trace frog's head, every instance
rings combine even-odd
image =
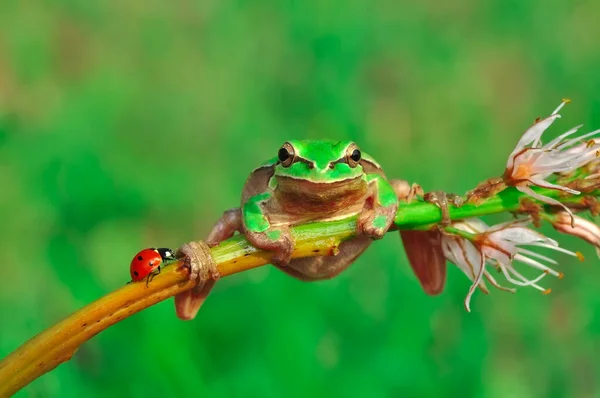
[[[278,195],[282,195],[283,203],[293,203],[297,207],[302,202],[310,206],[324,205],[332,209],[332,202],[336,202],[341,206],[364,195],[367,185],[364,171],[361,161],[363,155],[357,145],[350,141],[312,140],[294,140],[284,143],[279,150],[274,169],[275,190]]]
[[[364,172],[360,163],[361,157],[361,152],[357,145],[350,141],[310,140],[292,140],[283,144],[278,153],[278,161],[275,167],[275,176],[307,181],[309,182],[329,184],[362,177]]]

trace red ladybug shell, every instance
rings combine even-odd
[[[162,264],[163,260],[161,255],[158,250],[154,249],[144,249],[137,254],[133,259],[130,266],[130,271],[131,277],[133,281],[138,281],[142,280],[147,277],[156,269]]]

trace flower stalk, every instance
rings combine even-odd
[[[70,359],[80,345],[105,329],[134,314],[195,286],[194,282],[188,280],[187,272],[179,262],[166,267],[146,289],[145,283],[134,283],[123,286],[83,308],[31,339],[0,362],[0,396],[10,396],[35,379],[53,369],[61,363]],[[297,243],[293,258],[332,254],[341,242],[354,236],[356,225],[355,216],[342,220],[301,225],[291,229]],[[269,263],[270,253],[258,250],[248,243],[243,236],[238,235],[229,239],[211,251],[222,277],[245,271]],[[499,195],[487,199],[479,206],[467,204],[460,208],[450,207],[449,214],[453,220],[519,210],[521,202],[527,195],[515,190],[506,190]],[[400,206],[394,223],[398,229],[429,229],[441,220],[440,209],[431,203],[414,202]],[[553,196],[564,203],[582,204],[584,197],[560,197],[555,190],[538,190],[542,194]],[[600,191],[589,192],[594,197],[600,196]]]

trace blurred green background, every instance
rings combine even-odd
[[[73,311],[129,281],[129,260],[141,247],[177,245],[204,237],[223,210],[237,206],[243,183],[249,172],[290,138],[351,138],[381,163],[389,176],[420,182],[427,190],[440,189],[463,193],[485,178],[501,174],[509,151],[535,117],[548,115],[565,96],[574,99],[548,134],[555,135],[583,122],[586,130],[600,127],[599,3],[592,1],[490,1],[460,0],[452,2],[338,1],[271,2],[267,1],[31,1],[3,0],[0,4],[0,206],[2,270],[0,285],[0,357]],[[561,244],[588,256],[584,264],[559,255],[564,281],[547,278],[542,285],[555,290],[549,297],[522,287],[515,296],[492,289],[489,297],[477,292],[469,315],[462,304],[470,284],[462,273],[451,266],[444,295],[426,297],[410,270],[396,233],[377,243],[347,271],[334,280],[310,284],[299,282],[268,266],[221,280],[194,322],[178,321],[171,299],[123,321],[84,344],[72,360],[23,389],[18,397],[225,396],[239,397],[328,396],[600,397],[600,297],[597,293],[600,271],[592,249],[571,238],[560,237]]]

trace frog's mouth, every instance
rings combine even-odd
[[[298,214],[319,212],[325,214],[334,213],[347,208],[355,207],[359,204],[362,209],[362,205],[367,192],[367,183],[361,176],[331,183],[317,183],[306,180],[297,179],[279,176],[277,179],[277,187],[275,191],[280,206],[285,207],[285,212]]]

